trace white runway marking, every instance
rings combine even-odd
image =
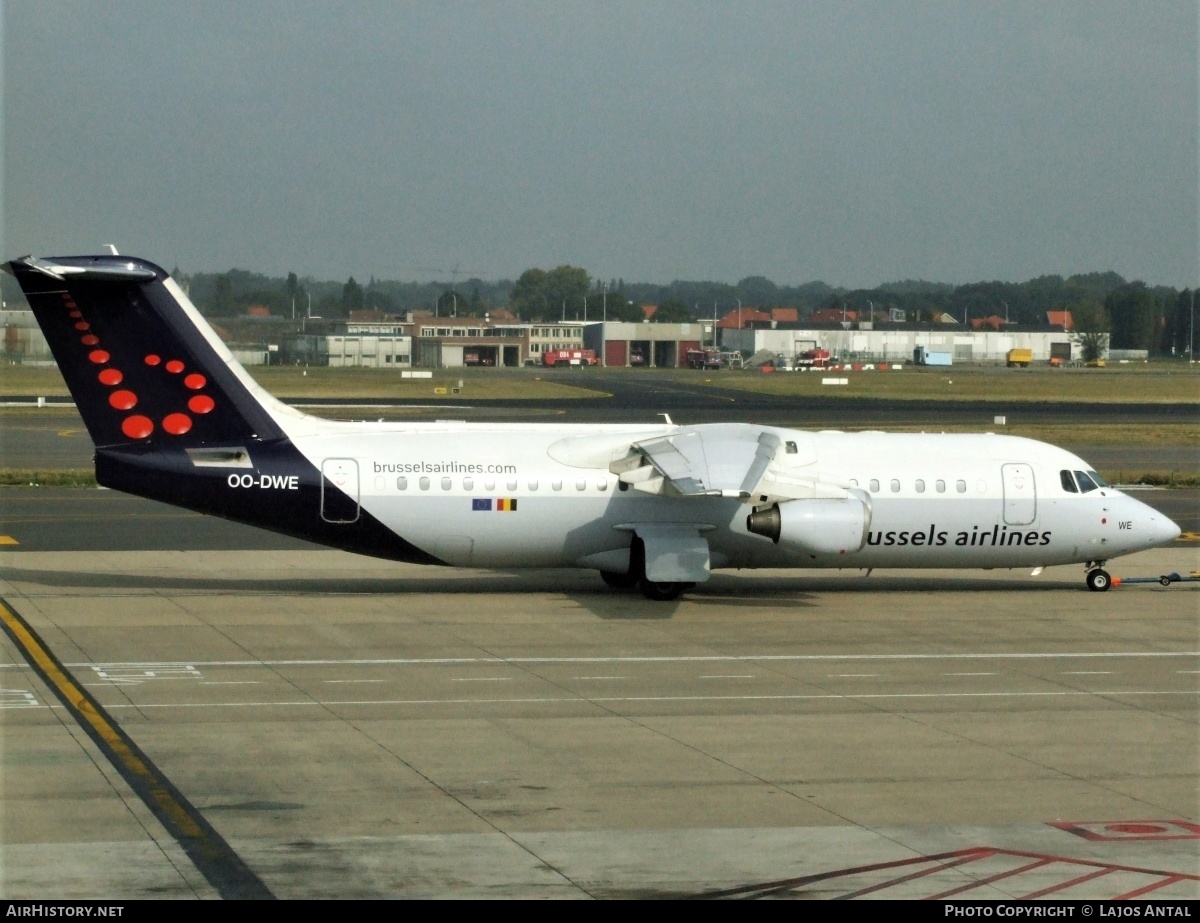
[[[343,700],[293,700],[245,702],[184,703],[118,703],[104,705],[108,710],[170,708],[336,707],[545,704],[552,705],[599,703],[606,704],[634,703],[743,702],[831,701],[972,699],[995,698],[1055,698],[1121,696],[1133,697],[1154,696],[1200,696],[1200,690],[1098,690],[1094,691],[992,692],[966,693],[880,693],[858,694],[706,695],[680,696],[581,696],[498,698],[482,698]]]
[[[1059,660],[1117,658],[1173,658],[1200,657],[1200,651],[1116,651],[1110,652],[1024,653],[890,654],[810,655],[795,654],[672,656],[546,657],[389,658],[377,659],[245,660],[233,661],[144,663],[120,664],[67,663],[68,668],[86,668],[111,674],[126,670],[195,671],[199,668],[236,667],[333,666],[428,666],[460,664],[585,664],[612,663],[636,664],[683,663],[824,662],[845,662],[1003,660]],[[26,669],[24,664],[0,664],[0,669]]]

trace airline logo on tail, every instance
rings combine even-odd
[[[178,407],[163,414],[156,413],[157,421],[142,411],[146,403],[137,391],[128,387],[126,371],[113,362],[113,358],[98,335],[92,331],[92,323],[67,291],[60,294],[63,309],[79,337],[80,354],[86,354],[86,360],[100,370],[95,374],[99,384],[109,389],[107,402],[116,413],[121,414],[120,430],[130,440],[148,439],[158,428],[169,435],[180,436],[192,430],[194,417],[212,412],[217,403],[204,390],[208,384],[208,377],[196,371],[189,371],[184,362],[176,358],[165,359],[155,353],[146,353],[141,361],[151,370],[161,371],[161,388],[156,395],[161,403],[162,394],[175,392]],[[168,399],[168,406],[175,402]]]

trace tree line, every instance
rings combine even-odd
[[[203,313],[217,317],[244,314],[251,305],[265,306],[274,316],[344,318],[353,310],[367,309],[390,313],[425,310],[442,315],[478,316],[505,307],[523,321],[600,320],[642,321],[642,304],[656,304],[655,322],[682,322],[720,317],[739,307],[750,309],[795,308],[800,320],[826,308],[883,320],[900,314],[909,322],[929,322],[948,314],[963,326],[985,317],[998,317],[1014,325],[1045,325],[1047,312],[1070,310],[1081,332],[1107,331],[1113,349],[1144,349],[1155,355],[1186,355],[1193,332],[1193,291],[1129,281],[1112,271],[1068,276],[1046,275],[1021,283],[993,281],[958,285],[911,279],[867,289],[844,289],[818,281],[783,287],[762,276],[749,276],[736,283],[676,280],[666,285],[595,279],[583,268],[565,265],[549,269],[530,268],[515,281],[470,278],[449,287],[442,283],[369,279],[365,284],[351,277],[344,282],[300,278],[293,272],[279,279],[237,268],[224,273],[176,274]]]

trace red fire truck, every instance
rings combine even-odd
[[[794,361],[794,367],[798,369],[821,369],[828,368],[832,362],[831,354],[827,349],[815,348],[797,354]]]
[[[599,362],[595,350],[570,348],[568,349],[554,349],[545,351],[542,355],[543,365],[551,367],[584,366],[597,366]]]
[[[721,369],[721,362],[719,350],[713,348],[687,349],[685,356],[687,367],[694,369]]]

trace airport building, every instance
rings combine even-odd
[[[640,366],[677,368],[686,366],[686,353],[712,343],[712,322],[674,323],[643,322],[598,322],[585,325],[583,333],[583,346],[596,352],[606,367]]]
[[[1080,348],[1061,326],[1006,326],[999,330],[988,328],[973,330],[954,329],[941,324],[871,323],[839,323],[805,324],[801,322],[720,330],[721,348],[740,352],[747,356],[765,351],[790,359],[811,349],[827,349],[836,359],[846,361],[910,361],[918,347],[934,352],[951,353],[954,362],[1003,363],[1011,349],[1029,349],[1036,363],[1050,360],[1052,344],[1068,344],[1072,350],[1072,359],[1079,358]]]

